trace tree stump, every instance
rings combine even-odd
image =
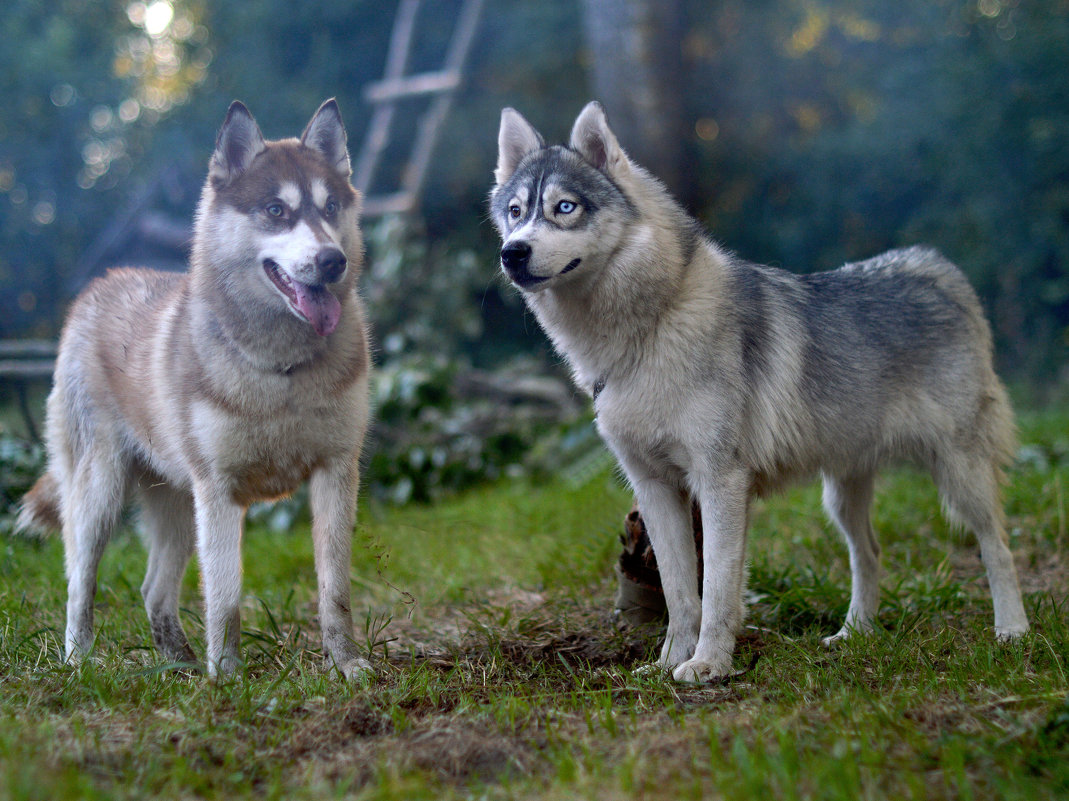
[[[615,568],[619,580],[614,606],[614,614],[619,626],[633,626],[664,620],[667,613],[663,589],[655,556],[636,499],[624,520],[624,531],[620,538],[623,548]],[[697,560],[697,574],[699,593],[701,593],[703,572],[702,559],[702,529],[700,509],[697,502],[692,501],[692,523]]]

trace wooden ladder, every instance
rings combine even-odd
[[[391,213],[408,213],[416,208],[420,200],[430,160],[443,123],[451,108],[455,91],[460,86],[463,66],[472,45],[484,0],[463,0],[442,69],[405,76],[420,0],[401,0],[393,27],[383,79],[365,85],[364,97],[375,109],[354,170],[354,185],[364,196],[362,213],[366,217],[380,216]],[[370,195],[371,186],[389,140],[398,101],[425,94],[435,97],[428,108],[419,118],[411,154],[401,172],[399,188],[393,192]]]

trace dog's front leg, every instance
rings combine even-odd
[[[346,679],[353,679],[371,672],[370,663],[359,655],[353,636],[350,581],[351,551],[357,497],[358,475],[357,459],[346,462],[341,461],[314,472],[310,480],[310,498],[313,517],[312,531],[319,597],[319,611],[325,655]]]
[[[629,471],[660,573],[669,618],[666,636],[658,662],[662,667],[670,669],[691,658],[698,639],[701,609],[697,581],[697,566],[693,535],[690,502],[675,486],[655,478],[640,477],[637,471]]]
[[[674,669],[673,676],[677,681],[704,682],[730,674],[736,635],[742,623],[745,574],[745,554],[750,475],[743,469],[724,469],[700,478],[695,489],[701,506],[703,533],[703,584],[700,634],[692,658]]]
[[[222,482],[205,482],[194,486],[194,497],[197,546],[205,605],[208,675],[213,678],[232,674],[240,662],[240,605],[242,578],[241,548],[245,509],[233,501],[221,486]]]

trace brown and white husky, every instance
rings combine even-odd
[[[266,142],[246,106],[234,101],[219,134],[196,215],[191,264],[188,274],[119,268],[96,280],[74,301],[63,331],[47,414],[48,469],[25,498],[19,523],[26,529],[61,528],[65,545],[68,594],[65,646],[68,660],[84,656],[93,646],[93,609],[98,563],[127,499],[137,499],[149,557],[142,590],[156,647],[166,659],[184,663],[196,660],[177,614],[180,582],[191,554],[197,550],[206,610],[207,669],[210,675],[231,673],[240,662],[241,546],[245,511],[250,503],[285,496],[309,480],[321,624],[327,661],[348,678],[370,667],[353,643],[349,574],[358,481],[358,460],[368,420],[368,355],[365,314],[355,286],[363,257],[358,193],[351,185],[346,133],[335,101],[322,104],[300,138]]]

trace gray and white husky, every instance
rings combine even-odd
[[[516,110],[502,111],[491,213],[503,240],[501,265],[572,369],[576,384],[594,398],[598,430],[618,459],[637,496],[661,574],[670,619],[659,661],[679,681],[702,681],[729,674],[735,638],[742,622],[747,514],[751,498],[818,471],[824,480],[824,505],[848,544],[853,588],[844,626],[828,642],[871,627],[878,610],[879,549],[870,520],[874,475],[888,460],[910,459],[931,471],[947,512],[976,532],[992,590],[996,636],[1010,639],[1029,629],[1011,554],[1006,543],[1000,497],[1001,473],[1014,451],[1014,423],[1007,396],[992,367],[991,335],[975,293],[959,270],[929,248],[900,249],[826,273],[799,275],[740,261],[711,242],[658,181],[630,160],[611,131],[601,105],[590,102],[575,121],[568,146],[550,146]],[[690,497],[699,500],[704,534],[701,596],[691,524]]]
[[[48,470],[24,498],[19,524],[26,529],[62,529],[65,547],[68,594],[65,646],[68,660],[86,655],[93,643],[93,605],[99,559],[128,496],[136,496],[149,557],[142,590],[156,647],[168,659],[187,663],[196,660],[178,616],[179,585],[194,548],[198,553],[206,611],[207,666],[210,675],[233,672],[239,661],[243,520],[248,504],[285,495],[309,479],[321,625],[327,658],[348,678],[367,668],[353,641],[349,573],[358,480],[358,460],[368,419],[368,354],[364,312],[355,287],[363,257],[358,194],[351,184],[346,134],[336,102],[329,100],[316,112],[299,140],[266,141],[245,105],[233,102],[220,131],[196,215],[190,272],[182,274],[122,268],[94,281],[74,302],[63,330],[47,412]]]

